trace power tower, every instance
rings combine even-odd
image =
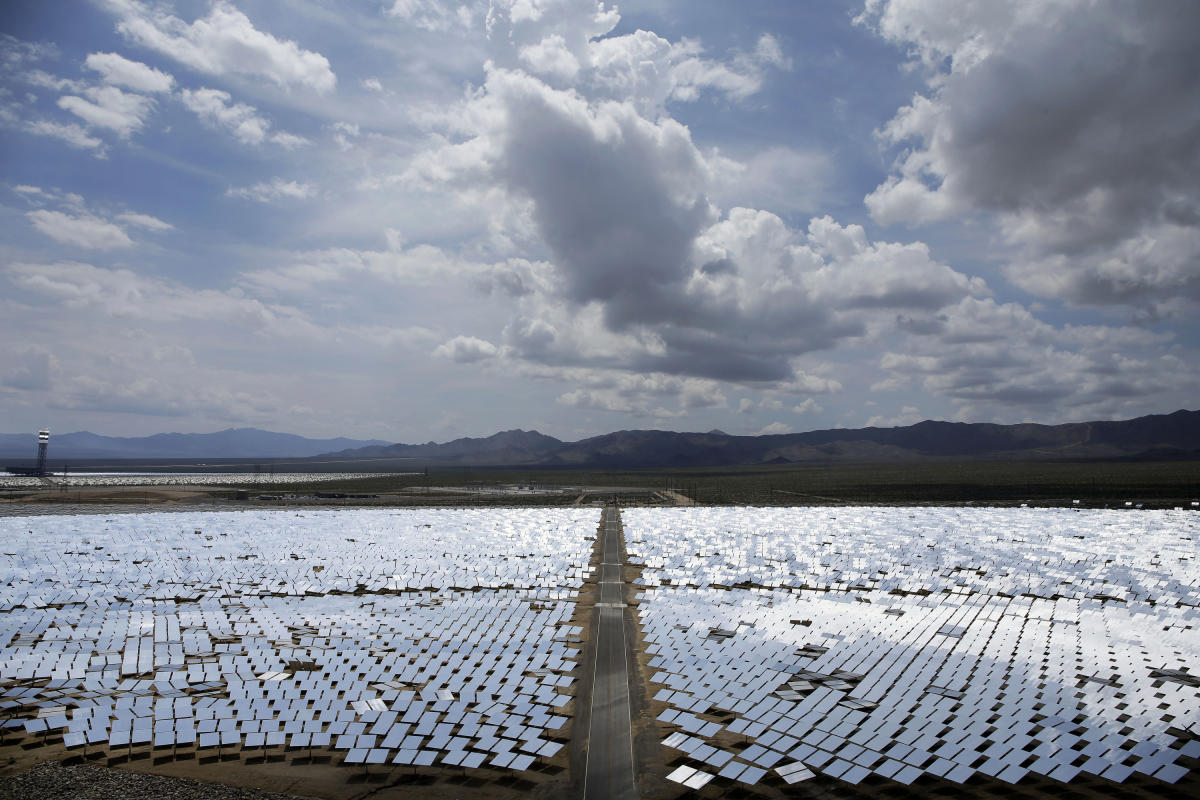
[[[50,430],[43,429],[38,431],[38,439],[39,443],[36,469],[39,476],[44,476],[46,473],[46,460],[48,443],[50,436]]]

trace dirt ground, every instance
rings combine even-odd
[[[547,763],[539,763],[536,769],[520,773],[489,768],[369,766],[342,764],[343,751],[301,748],[254,748],[250,750],[229,747],[199,750],[190,747],[160,748],[141,747],[66,751],[59,736],[43,740],[33,737],[15,738],[11,734],[0,743],[0,791],[4,778],[24,772],[38,763],[49,760],[67,763],[87,763],[118,769],[284,793],[327,800],[360,800],[386,789],[389,797],[416,800],[431,798],[538,798],[544,800],[563,797],[568,760],[562,753]]]

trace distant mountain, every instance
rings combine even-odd
[[[342,437],[329,439],[311,439],[296,435],[270,432],[251,428],[241,428],[203,434],[166,433],[143,437],[112,437],[83,432],[52,435],[48,452],[51,462],[60,463],[65,459],[256,458],[305,458],[336,450],[374,446],[387,443],[379,440],[355,440]],[[36,457],[37,447],[36,434],[0,434],[0,456],[7,460],[31,460]]]
[[[533,431],[511,430],[485,438],[464,438],[445,443],[401,444],[345,450],[327,455],[340,458],[404,458],[430,465],[583,467],[600,468],[658,468],[800,463],[897,462],[947,458],[970,460],[1057,460],[1200,459],[1200,411],[1180,411],[1167,415],[1153,415],[1125,421],[1099,421],[1057,425],[924,422],[905,427],[822,430],[803,433],[737,437],[715,429],[704,434],[649,430],[620,431],[575,442],[565,442]]]
[[[633,469],[780,464],[899,462],[935,459],[988,460],[1200,460],[1200,411],[1181,411],[1166,415],[1152,415],[1124,421],[1099,421],[1057,425],[924,422],[905,427],[822,430],[790,434],[735,436],[716,429],[703,433],[644,430],[619,431],[570,443],[534,431],[508,430],[483,438],[461,438],[446,443],[392,444],[377,440],[317,439],[253,429],[231,429],[208,434],[162,434],[135,438],[107,437],[85,432],[52,435],[49,450],[51,464],[61,464],[72,459],[404,459],[418,466],[523,466]],[[8,463],[30,463],[37,454],[36,434],[0,434],[0,456]]]
[[[462,438],[441,444],[430,441],[424,444],[397,444],[350,449],[325,455],[340,458],[382,458],[415,459],[430,463],[459,463],[479,466],[535,463],[568,444],[535,431],[509,430],[484,438]]]

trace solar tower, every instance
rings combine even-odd
[[[38,453],[36,469],[36,474],[43,477],[46,473],[46,458],[48,443],[50,436],[50,430],[43,429],[38,431]]]

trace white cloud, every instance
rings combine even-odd
[[[370,91],[379,92],[383,92],[383,87],[379,79],[373,77],[369,78],[366,78],[361,81],[361,85],[366,89]]]
[[[88,134],[83,127],[72,123],[64,124],[46,120],[29,121],[24,129],[35,135],[57,138],[78,149],[103,150],[103,141]]]
[[[1046,422],[1120,415],[1125,410],[1141,408],[1154,398],[1194,396],[1200,389],[1200,377],[1170,350],[1171,337],[1132,327],[1074,326],[1055,327],[1038,320],[1030,311],[1016,304],[969,298],[941,311],[939,318],[915,333],[894,340],[879,364],[891,377],[882,388],[892,390],[915,384],[931,395],[951,400],[958,407],[958,417],[1011,421],[1031,419]]]
[[[229,188],[226,192],[226,196],[237,197],[266,203],[282,199],[307,199],[312,197],[317,193],[313,184],[294,181],[285,181],[281,178],[276,178],[269,182],[261,182],[248,187]]]
[[[243,103],[233,103],[229,92],[208,88],[194,90],[182,90],[180,97],[185,106],[203,120],[216,127],[224,128],[244,144],[259,145],[268,140],[287,149],[292,149],[309,143],[307,139],[284,132],[270,133],[271,123],[259,115],[256,108]]]
[[[312,326],[297,310],[283,306],[265,304],[236,290],[193,289],[179,284],[140,275],[127,269],[107,269],[80,262],[57,262],[53,263],[14,263],[7,268],[12,281],[23,288],[55,299],[74,309],[94,308],[111,317],[159,322],[194,319],[225,321],[255,330],[312,336]]]
[[[607,37],[588,44],[588,60],[594,72],[590,77],[609,96],[633,99],[643,110],[650,111],[671,101],[690,102],[698,100],[704,92],[715,91],[735,100],[742,100],[758,92],[762,88],[763,76],[759,63],[752,59],[737,59],[729,63],[704,58],[700,42],[688,39],[673,43],[652,32],[640,30],[623,36]]]
[[[106,250],[130,247],[134,244],[123,229],[114,224],[90,215],[72,215],[57,211],[41,209],[27,212],[26,216],[40,232],[63,244],[86,249]]]
[[[837,393],[843,391],[843,385],[836,379],[821,375],[811,374],[793,366],[793,377],[787,381],[776,385],[770,391],[788,395],[827,394]]]
[[[270,141],[281,146],[287,150],[293,150],[310,145],[312,142],[307,138],[286,132],[277,132],[270,135]]]
[[[1172,302],[1181,295],[1200,301],[1200,164],[1194,144],[1200,140],[1200,83],[1196,82],[1195,29],[1200,27],[1200,5],[1186,0],[1133,4],[1117,0],[1020,0],[1004,3],[947,4],[941,0],[870,0],[858,21],[911,52],[929,77],[928,90],[900,109],[879,133],[882,143],[902,148],[894,172],[865,199],[872,216],[881,223],[923,223],[988,213],[1017,253],[1007,275],[1025,290],[1077,304],[1126,304],[1138,307]]]
[[[361,133],[360,128],[358,124],[338,121],[331,126],[334,132],[334,141],[343,152],[349,150],[354,146],[353,141],[359,137]]]
[[[75,92],[82,92],[88,85],[84,82],[58,77],[39,69],[33,69],[21,74],[21,78],[31,85],[56,91],[68,90]]]
[[[685,416],[690,410],[728,408],[729,404],[719,382],[707,379],[684,377],[653,372],[640,374],[605,368],[549,368],[527,364],[522,366],[522,373],[536,379],[551,379],[565,382],[578,388],[559,397],[557,402],[564,405],[610,411],[624,411],[642,416],[665,417]],[[663,407],[672,402],[678,407],[672,411]]]
[[[84,62],[88,68],[100,73],[104,82],[121,86],[143,93],[158,93],[169,92],[175,79],[169,74],[150,67],[143,63],[126,59],[117,53],[91,53]]]
[[[203,88],[196,90],[183,90],[180,96],[186,107],[202,119],[228,130],[240,141],[247,144],[260,144],[265,140],[270,123],[257,115],[256,109],[246,104],[231,102],[231,95],[225,91],[208,88]]]
[[[281,87],[305,87],[321,93],[331,91],[336,85],[336,78],[327,59],[319,53],[303,49],[294,41],[280,39],[257,29],[246,15],[229,3],[222,0],[213,3],[208,15],[188,23],[158,7],[151,7],[135,0],[107,0],[107,4],[119,19],[117,30],[129,40],[173,58],[201,72],[219,76],[233,74],[264,78]]]
[[[834,303],[841,307],[936,308],[958,300],[966,295],[985,296],[991,293],[983,279],[969,277],[933,260],[927,246],[920,242],[905,244],[881,242],[868,243],[863,227],[856,225],[841,226],[829,216],[810,220],[808,235],[809,246],[828,261],[810,275],[808,282],[811,296]]]
[[[477,363],[495,358],[499,353],[499,349],[488,341],[469,336],[457,336],[435,348],[433,352],[434,356],[465,364]]]
[[[141,128],[154,105],[153,100],[140,94],[125,92],[114,86],[87,87],[82,93],[85,97],[68,95],[58,98],[58,106],[74,114],[93,126],[111,129],[124,139]]]
[[[934,260],[925,245],[869,241],[862,226],[841,226],[829,217],[812,219],[807,234],[790,229],[780,217],[765,211],[734,207],[722,219],[707,198],[728,163],[700,153],[686,128],[664,115],[649,121],[634,103],[589,99],[578,91],[558,89],[521,71],[492,68],[482,89],[470,95],[454,118],[454,144],[439,144],[414,158],[408,179],[423,186],[449,186],[476,193],[483,187],[502,191],[501,199],[524,208],[534,233],[551,251],[551,277],[524,301],[504,337],[514,357],[555,365],[589,364],[783,387],[798,377],[790,361],[797,355],[824,349],[888,323],[898,310],[930,310],[990,292],[986,284]]]
[[[56,57],[60,54],[57,46],[48,42],[29,42],[6,34],[0,37],[0,65],[14,73],[23,66],[29,63]]]
[[[793,406],[792,411],[797,414],[815,413],[819,413],[824,410],[822,406],[817,403],[814,398],[809,397],[800,404]]]
[[[600,390],[578,389],[561,395],[557,399],[558,403],[574,408],[599,410],[611,412],[628,413],[640,410],[629,398],[611,390]]]
[[[520,61],[531,71],[537,74],[560,78],[568,81],[574,79],[580,70],[580,63],[567,46],[563,36],[553,33],[538,42],[521,48],[519,55]]]
[[[757,41],[754,53],[756,58],[761,62],[783,69],[792,69],[792,60],[786,56],[777,38],[768,33],[763,33]]]
[[[467,27],[471,25],[474,17],[473,12],[467,5],[446,0],[394,0],[392,6],[385,11],[390,16],[401,19],[419,29],[430,32],[445,32],[453,27]]]
[[[159,232],[173,229],[173,225],[150,215],[128,212],[116,215],[116,219],[131,225],[152,231]]]
[[[1038,296],[1064,299],[1078,305],[1123,303],[1138,306],[1148,303],[1163,311],[1184,299],[1190,299],[1194,313],[1196,301],[1200,301],[1200,225],[1163,224],[1146,224],[1135,234],[1109,247],[1068,254],[1056,253],[1039,257],[1033,254],[1015,259],[1006,267],[1006,275],[1016,285]]]
[[[573,86],[594,96],[629,102],[653,117],[669,102],[693,102],[710,91],[740,101],[762,89],[764,66],[784,66],[788,62],[774,37],[764,33],[751,53],[736,53],[726,60],[708,58],[700,41],[691,38],[673,42],[651,31],[639,30],[629,34],[611,35],[621,18],[616,6],[585,0],[494,0],[488,10],[486,24],[494,63],[505,68],[522,68],[558,86]]]
[[[777,421],[767,425],[755,433],[755,436],[789,434],[795,430],[790,425]]]

